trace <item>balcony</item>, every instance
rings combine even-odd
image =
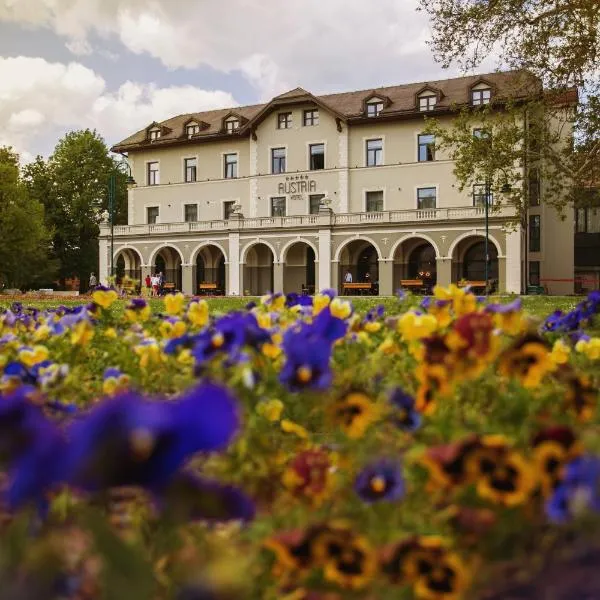
[[[331,227],[342,227],[352,225],[360,225],[364,226],[390,224],[435,223],[476,220],[481,222],[484,218],[484,207],[455,207],[418,210],[408,210],[339,214],[323,212],[319,214],[278,217],[233,218],[228,220],[131,225],[119,225],[114,227],[114,236],[144,236],[158,234],[172,234],[176,233],[187,234],[194,233],[289,229]],[[515,217],[515,208],[508,206],[494,208],[489,215],[491,219],[509,219]],[[101,224],[101,235],[107,235],[110,231],[108,224]]]

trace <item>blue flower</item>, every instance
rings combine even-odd
[[[400,467],[398,463],[390,459],[382,459],[367,466],[360,472],[355,481],[354,488],[356,492],[364,502],[371,503],[383,501],[391,502],[401,499],[405,492],[405,486]]]
[[[319,337],[330,344],[344,337],[348,328],[347,322],[332,315],[328,306],[317,315],[312,323],[305,326],[309,334],[313,336]]]
[[[313,332],[310,327],[306,326],[296,330],[290,330],[285,333],[283,340],[282,347],[286,357],[285,363],[280,374],[280,381],[292,391],[299,391],[305,389],[326,389],[330,386],[333,377],[330,366],[331,350],[331,344],[325,339]]]
[[[585,455],[572,461],[566,465],[563,480],[557,488],[546,504],[546,514],[551,521],[559,523],[567,522],[582,512],[590,510],[600,512],[600,457]]]
[[[164,487],[186,460],[196,453],[217,451],[226,447],[237,430],[240,421],[236,401],[226,389],[212,384],[202,384],[173,401],[151,401],[132,393],[126,393],[96,405],[89,413],[73,423],[69,431],[69,446],[68,477],[72,484],[84,490],[93,491],[114,487],[135,485],[152,489]]]
[[[410,432],[417,430],[420,426],[422,421],[422,417],[420,413],[415,410],[415,400],[413,396],[407,393],[398,386],[392,392],[389,399],[395,408],[392,417],[393,422],[402,430]]]
[[[520,311],[522,307],[522,301],[519,297],[513,301],[509,303],[505,304],[496,303],[488,304],[485,309],[486,312],[501,314],[506,314]]]

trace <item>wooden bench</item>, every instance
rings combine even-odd
[[[468,287],[474,290],[480,290],[485,291],[486,287],[486,283],[485,280],[474,280],[472,281],[461,281],[458,283],[458,287]],[[492,292],[493,284],[490,280],[489,284],[489,290]]]
[[[416,291],[425,293],[428,291],[428,287],[422,279],[401,279],[400,282],[400,287],[404,289],[408,289]]]
[[[167,282],[163,284],[163,291],[166,292],[171,292],[175,291],[176,288],[175,283],[173,283]]]
[[[208,295],[212,294],[216,294],[218,290],[218,286],[217,283],[204,282],[199,284],[198,288],[200,294],[204,294]]]
[[[129,295],[135,295],[136,293],[136,286],[132,284],[128,285],[124,285],[122,288],[125,293]]]
[[[362,293],[367,292],[371,292],[373,284],[369,283],[343,283],[343,290],[344,292],[353,290]]]

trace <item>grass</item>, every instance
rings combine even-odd
[[[525,310],[531,314],[543,317],[558,309],[565,311],[571,310],[581,301],[583,297],[571,296],[522,296],[523,306]],[[69,306],[75,306],[89,301],[89,297],[51,298],[40,298],[0,296],[0,309],[8,308],[16,301],[21,302],[26,306],[44,309],[57,307],[62,305]],[[212,312],[222,313],[242,309],[250,302],[260,300],[256,297],[224,297],[212,298],[206,298]],[[383,304],[387,312],[393,312],[398,305],[397,297],[362,297],[358,296],[347,298],[352,300],[354,306],[357,311],[363,313],[374,307]],[[149,302],[154,312],[161,312],[164,305],[161,299],[150,298]],[[504,303],[512,301],[515,296],[492,296],[490,301]],[[416,306],[422,301],[423,296],[411,296],[410,304]],[[127,300],[122,300],[115,305],[116,311],[121,312],[126,304]]]

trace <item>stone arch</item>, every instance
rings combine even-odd
[[[192,288],[195,293],[207,295],[224,295],[226,291],[226,280],[227,276],[226,259],[226,255],[222,246],[215,243],[207,242],[198,246],[192,254]]]
[[[167,291],[182,290],[183,278],[183,274],[182,270],[184,261],[182,252],[175,246],[168,244],[156,248],[151,254],[149,264],[150,272],[162,272],[164,285],[163,289]]]
[[[284,293],[299,293],[314,294],[316,286],[316,251],[314,245],[302,239],[296,239],[291,243],[287,244],[281,254],[283,277],[282,281]]]
[[[194,264],[200,251],[207,246],[213,246],[220,250],[222,254],[225,258],[225,262],[227,263],[229,262],[227,254],[223,245],[218,242],[214,241],[204,241],[197,246],[192,252],[190,256],[189,264]]]
[[[417,292],[430,293],[433,289],[437,282],[437,260],[439,253],[437,246],[429,236],[415,234],[403,237],[393,248],[393,252],[389,255],[393,262],[393,283],[395,288],[407,288]]]
[[[268,292],[273,291],[274,283],[275,259],[276,255],[270,243],[262,242],[255,242],[245,247],[242,254],[243,258],[242,269],[242,288],[245,295],[262,295]]]
[[[240,263],[245,265],[248,252],[252,247],[258,244],[262,244],[266,246],[271,250],[273,257],[273,262],[278,262],[278,256],[276,251],[273,245],[269,241],[262,239],[257,240],[253,240],[242,249],[240,256]]]
[[[377,253],[378,259],[383,259],[383,257],[380,249],[376,242],[371,238],[366,236],[360,235],[348,239],[343,242],[337,250],[334,257],[334,261],[339,261],[341,254],[346,247],[353,242],[358,241],[363,241],[367,242],[372,245],[375,249]]]
[[[116,260],[120,254],[125,252],[130,253],[136,256],[139,260],[140,266],[144,264],[143,257],[141,253],[138,249],[133,246],[125,245],[115,250],[113,257],[113,261],[114,259],[116,263]],[[131,257],[128,257],[130,261]]]
[[[496,241],[490,237],[490,243],[488,249],[488,258],[486,262],[485,247],[485,236],[480,234],[462,235],[461,239],[451,246],[452,276],[453,282],[460,282],[461,280],[485,282],[486,264],[487,263],[488,282],[492,289],[498,289],[500,276],[499,267],[500,252]],[[482,282],[481,286],[486,285]]]
[[[452,258],[454,254],[455,250],[459,243],[466,239],[470,237],[478,237],[485,238],[485,234],[478,232],[469,231],[463,233],[453,240],[453,241],[450,245],[448,252],[448,258]],[[488,238],[495,246],[498,253],[498,257],[501,258],[504,256],[501,245],[496,238],[492,235],[488,233]]]
[[[283,247],[280,252],[280,262],[284,263],[287,257],[287,253],[290,248],[295,244],[299,243],[303,243],[311,247],[315,254],[315,260],[318,261],[318,250],[316,245],[312,242],[305,238],[296,238],[286,243]]]
[[[181,264],[185,264],[185,260],[183,254],[180,249],[176,246],[172,244],[165,244],[155,248],[151,253],[149,258],[148,263],[151,267],[153,265],[159,252],[160,252],[166,248],[168,248],[176,252],[179,256],[181,260]]]
[[[349,240],[341,247],[336,255],[338,259],[338,271],[339,293],[347,295],[362,294],[379,295],[379,260],[381,256],[378,246],[365,237],[361,236]]]
[[[421,233],[412,233],[402,237],[397,241],[395,243],[390,250],[390,258],[393,258],[398,248],[407,241],[413,239],[421,239],[427,242],[433,246],[436,254],[436,258],[440,258],[441,256],[438,245],[429,235]]]
[[[113,256],[114,268],[114,274],[117,285],[122,284],[125,279],[127,279],[141,285],[142,275],[142,267],[143,261],[141,253],[133,247],[129,246],[123,246],[116,251]]]

